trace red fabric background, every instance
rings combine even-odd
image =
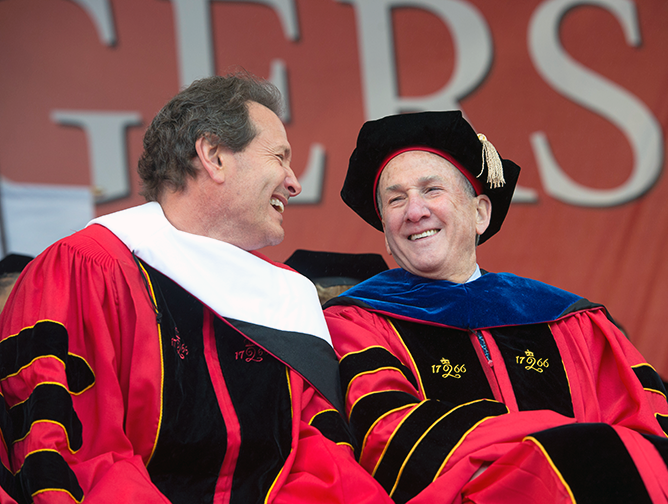
[[[668,379],[668,338],[664,336],[668,296],[668,203],[668,183],[663,176],[642,196],[626,204],[605,208],[587,208],[560,202],[544,192],[529,138],[535,131],[545,131],[558,161],[569,175],[587,187],[615,188],[627,180],[635,159],[625,134],[604,118],[562,96],[541,78],[531,61],[527,39],[531,16],[543,2],[532,0],[511,3],[494,0],[466,0],[486,19],[493,41],[493,63],[484,81],[459,103],[477,130],[486,134],[502,154],[522,166],[521,185],[538,192],[538,203],[513,205],[501,232],[478,250],[481,267],[493,271],[509,271],[551,283],[606,305],[647,359]],[[90,184],[89,152],[83,130],[56,124],[49,118],[53,109],[139,111],[145,125],[127,129],[132,197],[97,206],[97,215],[142,203],[135,168],[146,123],[180,89],[173,3],[167,0],[110,0],[117,40],[112,48],[101,43],[91,18],[72,0],[2,0],[0,12],[0,173],[14,181],[56,184]],[[272,259],[283,261],[296,249],[385,253],[382,235],[361,221],[340,200],[339,193],[356,136],[365,118],[355,5],[331,0],[295,0],[300,36],[296,41],[287,40],[274,9],[257,3],[215,2],[210,3],[216,72],[221,75],[236,65],[267,78],[273,58],[285,60],[289,74],[292,120],[286,126],[294,151],[294,169],[299,176],[304,170],[311,143],[323,143],[327,153],[323,199],[318,205],[290,205],[285,215],[286,239],[281,245],[262,251]],[[628,46],[619,23],[607,10],[593,5],[575,7],[562,18],[559,36],[566,51],[584,66],[627,90],[644,103],[662,126],[664,143],[668,126],[668,61],[664,55],[668,42],[668,4],[663,0],[635,1],[642,41],[639,47]],[[421,96],[437,91],[451,78],[455,64],[455,46],[448,26],[426,9],[404,7],[392,10],[398,90],[401,96]]]

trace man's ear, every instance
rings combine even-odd
[[[477,202],[476,209],[476,231],[478,235],[482,235],[485,231],[489,225],[491,217],[492,207],[491,202],[488,196],[484,194],[482,194],[476,197]]]
[[[387,234],[385,232],[385,225],[384,221],[381,220],[383,228],[383,232],[384,236],[386,249],[387,253],[391,256],[393,255],[391,248],[390,250],[389,242],[387,238]]]
[[[195,144],[198,159],[204,170],[210,178],[219,183],[223,183],[225,174],[224,165],[223,147],[220,145],[215,145],[207,137],[200,137]]]

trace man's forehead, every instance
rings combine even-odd
[[[269,128],[275,128],[284,132],[284,127],[282,121],[276,113],[267,107],[255,101],[246,102],[250,120],[252,122],[258,133]]]
[[[281,120],[272,110],[261,104],[250,100],[248,104],[250,119],[256,132],[256,138],[265,143],[268,143],[272,150],[278,151],[286,155],[291,155],[291,149],[284,126]]]
[[[445,183],[449,181],[446,178],[438,174],[433,174],[431,175],[423,175],[419,177],[413,181],[412,179],[411,183],[419,186],[423,186],[431,184],[436,182],[441,183]],[[401,190],[407,184],[399,182],[388,186],[382,189],[387,192]]]
[[[458,169],[447,160],[433,153],[421,151],[407,151],[397,156],[389,161],[381,173],[379,182],[386,182],[390,179],[404,176],[410,172],[413,177],[417,176],[416,181],[421,183],[439,179],[444,181],[450,178],[455,174],[460,174]]]

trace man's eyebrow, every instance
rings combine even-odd
[[[424,176],[419,179],[418,182],[421,185],[425,185],[431,183],[437,182],[441,182],[441,184],[444,180],[441,176],[437,175],[432,175],[430,176]]]
[[[400,184],[394,184],[396,185],[389,186],[384,189],[384,192],[392,192],[397,191],[401,188]]]
[[[438,182],[443,182],[443,178],[437,175],[431,175],[429,176],[423,176],[418,179],[418,185],[422,186],[427,185],[431,183]],[[395,184],[385,188],[384,192],[392,192],[402,190],[403,185],[399,184]]]

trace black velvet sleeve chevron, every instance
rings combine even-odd
[[[345,392],[355,377],[362,374],[377,371],[383,369],[392,368],[400,371],[413,386],[417,389],[418,387],[417,380],[411,371],[396,357],[387,350],[380,347],[370,347],[360,352],[346,355],[341,360],[339,365],[342,387]]]
[[[356,443],[348,427],[339,412],[335,410],[326,410],[315,415],[311,421],[310,424],[319,430],[325,437],[338,444],[347,444],[356,449]]]
[[[444,402],[434,401],[423,401],[406,417],[392,437],[379,463],[374,476],[387,491],[396,503],[404,503],[414,497],[432,482],[449,456],[471,429],[485,419],[509,413],[507,407],[499,402],[485,399],[457,407]]]

